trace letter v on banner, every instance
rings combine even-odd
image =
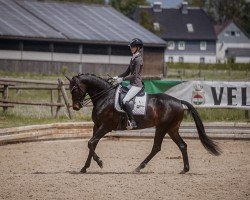
[[[214,102],[214,105],[220,105],[221,104],[222,96],[224,88],[225,87],[220,87],[219,97],[217,97],[216,87],[211,87],[211,90]]]

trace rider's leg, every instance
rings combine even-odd
[[[136,128],[137,126],[133,116],[132,110],[129,104],[129,102],[141,89],[141,87],[132,86],[126,95],[123,100],[124,110],[127,114],[130,121],[130,127],[128,128]]]

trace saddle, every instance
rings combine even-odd
[[[130,105],[133,113],[135,115],[144,115],[145,113],[146,107],[147,95],[144,91],[144,86],[139,93],[132,99],[129,102]],[[123,99],[127,93],[129,89],[129,88],[119,85],[117,88],[115,95],[115,104],[114,106],[117,111],[120,112],[124,113],[123,109],[122,108],[123,103],[122,102]]]
[[[116,90],[115,97],[115,101],[114,106],[117,111],[121,113],[118,125],[116,130],[125,130],[127,126],[128,122],[128,118],[126,113],[125,112],[122,108],[123,104],[122,102],[129,89],[130,88],[126,87],[119,85]],[[133,115],[145,115],[146,111],[147,95],[148,94],[144,92],[144,86],[137,94],[136,96],[129,101],[129,103],[132,109]]]
[[[122,109],[123,105],[123,100],[127,93],[128,93],[129,89],[128,87],[124,86],[122,86],[119,93],[119,104]],[[136,96],[129,101],[129,104],[132,110],[134,109],[135,103],[135,98],[138,97],[143,97],[145,94],[144,88],[145,90],[144,84],[142,88],[136,95]]]

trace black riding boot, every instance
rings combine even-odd
[[[131,107],[130,106],[128,102],[127,101],[124,105],[123,103],[123,108],[126,113],[127,113],[129,120],[129,127],[128,125],[127,129],[133,129],[137,128],[137,125],[134,119],[134,118]]]

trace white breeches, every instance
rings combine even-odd
[[[143,88],[140,87],[132,86],[129,90],[127,94],[126,95],[123,100],[123,104],[124,104],[128,101],[129,102],[132,98],[136,96],[136,94]]]

